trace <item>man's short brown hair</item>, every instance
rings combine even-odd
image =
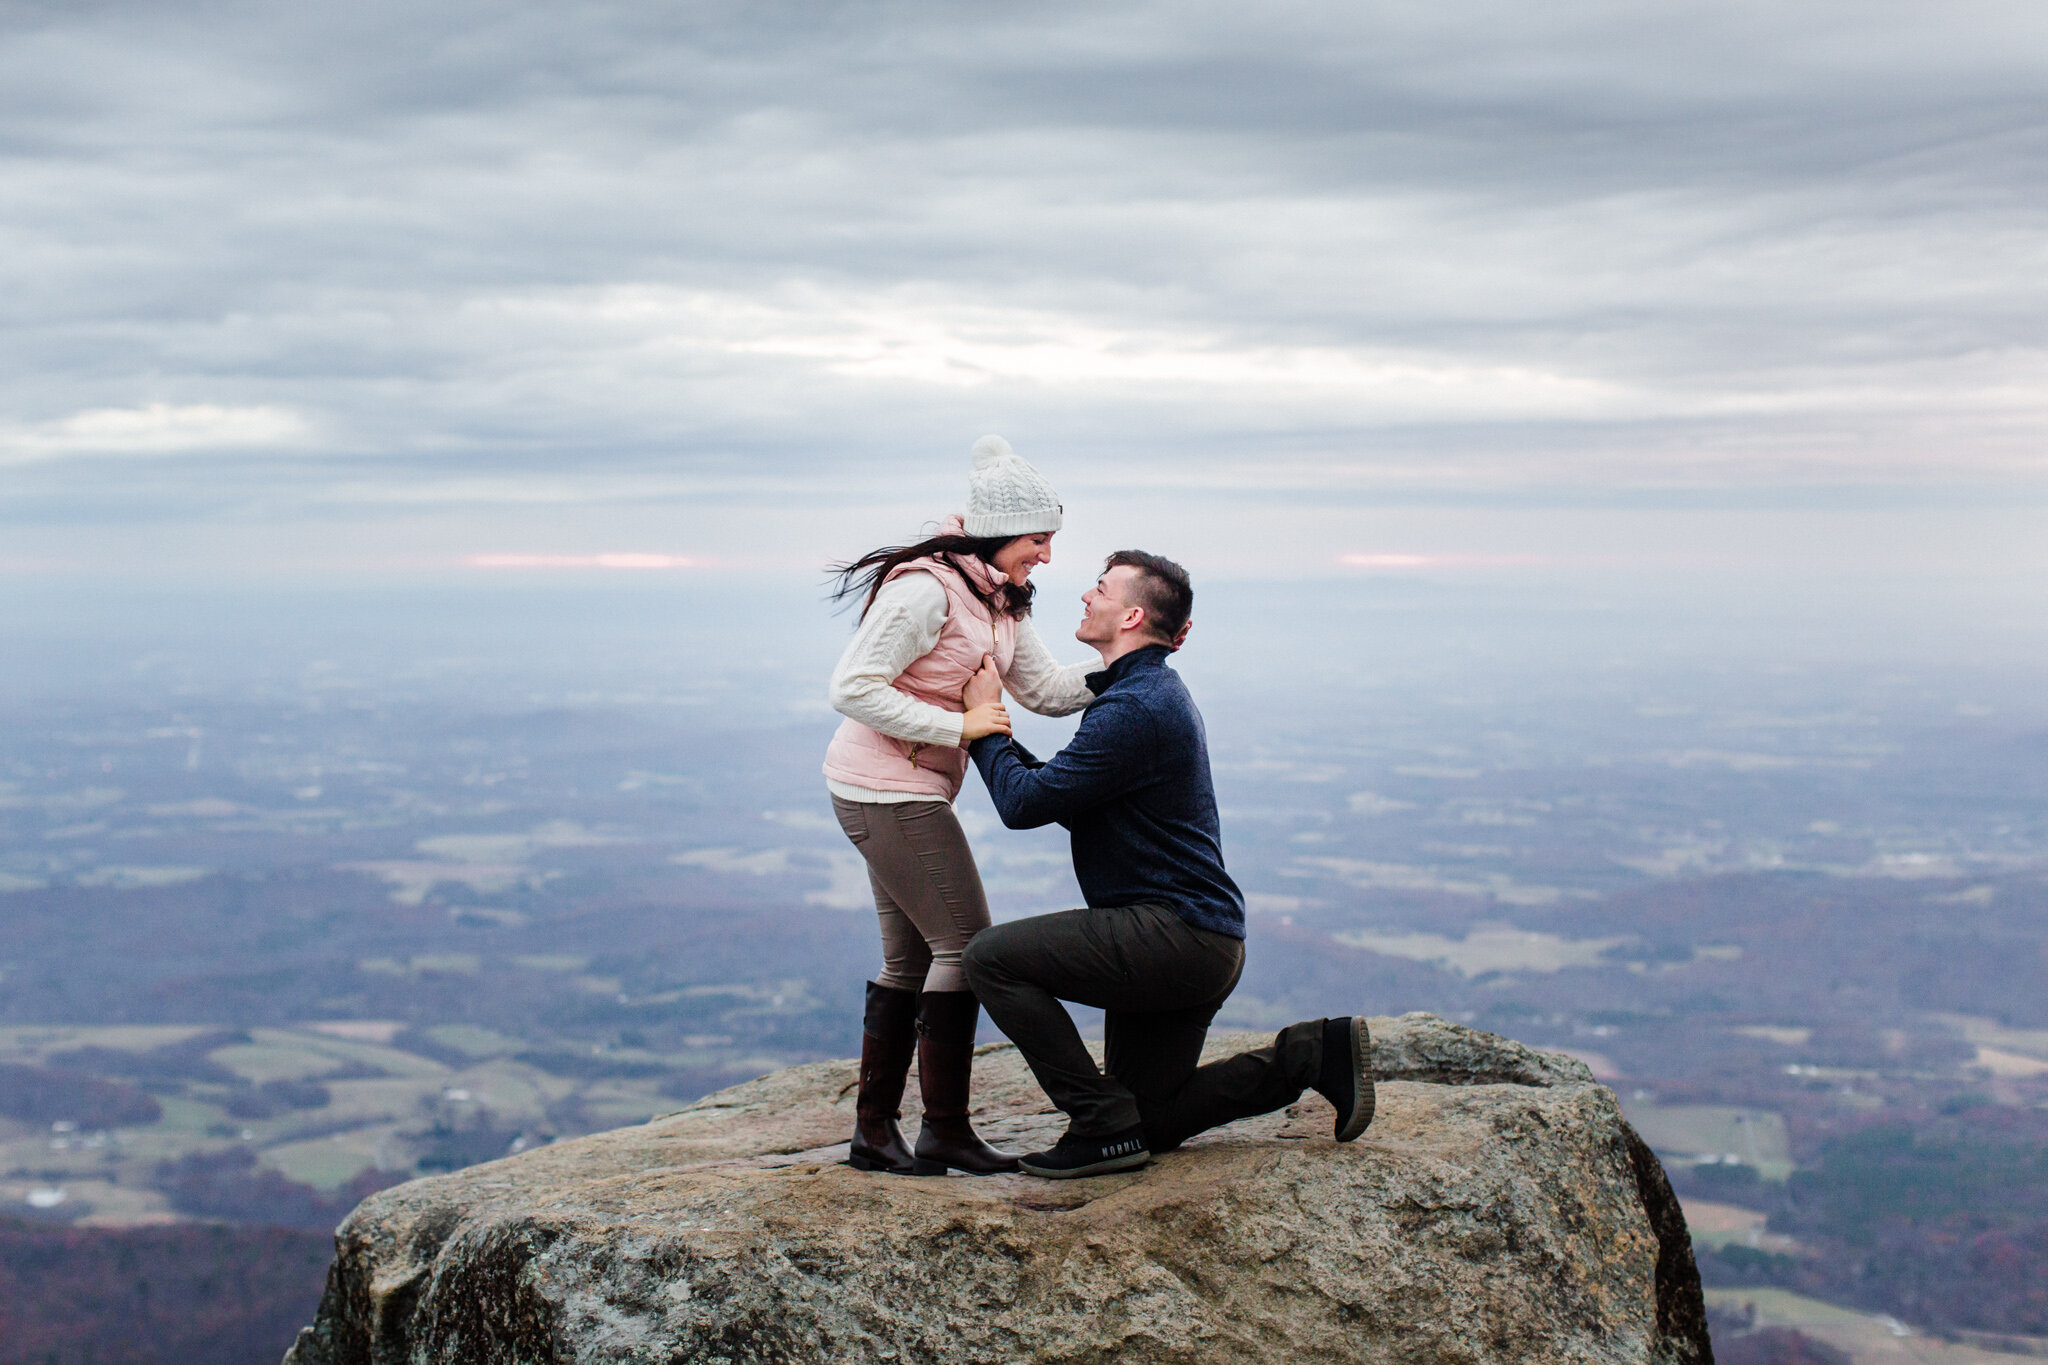
[[[1164,557],[1137,550],[1122,550],[1109,555],[1104,564],[1104,572],[1119,565],[1135,569],[1132,586],[1134,600],[1129,604],[1143,608],[1148,632],[1162,643],[1172,644],[1191,616],[1193,594],[1189,575],[1182,566]]]

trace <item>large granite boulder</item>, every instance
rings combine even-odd
[[[364,1202],[341,1227],[325,1300],[286,1365],[394,1365],[398,1362],[1309,1362],[1712,1362],[1683,1216],[1657,1163],[1583,1064],[1423,1015],[1373,1021],[1380,1110],[1358,1143],[1330,1141],[1331,1109],[1312,1093],[1288,1111],[1218,1129],[1139,1172],[1059,1183],[1021,1176],[924,1179],[858,1173],[842,1164],[856,1081],[851,1061],[798,1066],[710,1096],[673,1115],[385,1191]],[[992,1142],[1048,1145],[1064,1127],[1010,1046],[983,1047],[976,1068],[977,1123]],[[1210,1040],[1214,1056],[1264,1043],[1264,1037],[1225,1034]]]

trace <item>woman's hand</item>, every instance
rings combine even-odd
[[[982,667],[976,672],[963,689],[961,698],[964,710],[961,741],[963,745],[991,734],[1009,735],[1011,731],[1009,716],[1001,701],[1001,681],[992,659],[985,655]]]
[[[1001,700],[1001,680],[991,657],[985,654],[981,667],[970,679],[962,691],[961,698],[963,709],[972,710],[994,704],[999,704]]]
[[[997,702],[970,709],[963,714],[962,725],[962,745],[992,734],[1011,735],[1011,725],[1007,710],[1001,703]]]

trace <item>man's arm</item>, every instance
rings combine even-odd
[[[1004,826],[1014,829],[1036,828],[1078,814],[1141,785],[1151,767],[1150,718],[1138,702],[1112,696],[1096,703],[1085,715],[1072,741],[1043,766],[1028,766],[1017,745],[1006,736],[992,735],[975,741],[969,748]]]

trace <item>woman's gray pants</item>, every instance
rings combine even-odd
[[[971,937],[991,923],[987,900],[969,844],[950,803],[935,800],[900,803],[851,802],[834,795],[831,804],[844,832],[866,861],[880,921],[884,966],[876,981],[880,986],[909,991],[954,992],[968,990],[960,958]]]

